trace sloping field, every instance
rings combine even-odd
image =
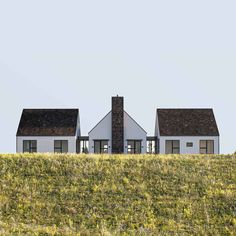
[[[161,156],[141,155],[137,156],[119,155],[114,156],[90,155],[63,155],[23,154],[21,155],[0,155],[0,235],[66,235],[175,235],[236,235],[236,156]]]

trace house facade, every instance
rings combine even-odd
[[[145,130],[124,110],[124,101],[123,97],[112,97],[112,108],[110,112],[89,132],[89,152],[92,153],[128,153],[146,153],[146,144],[147,134]]]
[[[69,153],[76,153],[76,147],[77,139],[80,135],[80,131],[79,110],[77,109],[24,109],[22,113],[21,118],[17,132],[16,139],[16,152],[31,152],[50,153],[54,152]]]
[[[79,109],[25,109],[23,110],[16,136],[16,151],[19,152],[77,153],[97,153],[118,154],[122,153],[127,154],[142,154],[146,153],[157,154],[219,154],[219,133],[214,114],[212,109],[157,109],[156,115],[155,132],[154,136],[147,136],[147,132],[124,110],[124,98],[117,96],[112,98],[111,103],[111,110],[91,130],[87,136],[81,136],[81,132],[79,114]]]
[[[155,134],[159,143],[159,149],[158,153],[163,154],[219,154],[219,133],[214,114],[212,109],[157,109],[156,116],[156,123]]]

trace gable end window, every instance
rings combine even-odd
[[[143,141],[139,140],[128,140],[127,143],[127,153],[130,154],[140,154],[141,152],[141,142]]]
[[[101,153],[108,153],[108,140],[94,140],[94,153],[100,154]]]
[[[54,152],[57,153],[67,153],[68,151],[68,140],[54,140]]]
[[[166,145],[165,150],[166,148],[166,154],[179,154],[180,152],[180,141],[178,140],[166,140]]]
[[[200,140],[200,154],[214,154],[214,140]]]
[[[23,152],[25,152],[32,153],[37,152],[37,141],[35,140],[23,140]]]

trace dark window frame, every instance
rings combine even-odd
[[[142,152],[142,140],[127,140],[127,153],[130,154],[141,154]],[[140,143],[140,149],[138,151],[140,152],[137,152],[136,143]],[[129,148],[129,142],[134,142],[133,145],[134,143],[133,147]],[[129,150],[134,150],[131,152],[129,152]]]
[[[23,153],[27,153],[25,152],[32,153],[36,153],[37,151],[37,140],[23,140]],[[29,151],[26,151],[24,147],[25,147],[25,143],[28,142],[29,142]],[[33,147],[32,142],[35,142],[36,145],[34,146]]]
[[[214,140],[209,140],[211,139],[207,140],[200,140],[199,143],[199,153],[204,155],[205,154],[214,154],[215,149],[215,145]],[[213,153],[209,153],[208,150],[208,142],[212,142],[213,144]],[[203,147],[201,147],[201,142],[205,142],[206,145]],[[201,150],[205,150],[205,153],[201,153]]]
[[[99,140],[93,140],[94,142],[94,153],[99,154],[108,154],[109,150],[109,140],[103,139]],[[95,145],[96,147],[95,143],[98,142],[99,144],[99,152],[95,152]],[[102,146],[102,142],[107,142],[107,148],[104,148],[104,146],[106,145]],[[107,150],[107,152],[104,151]]]
[[[54,140],[54,153],[68,153],[68,149],[69,145],[68,140]],[[67,152],[63,151],[63,147],[62,142],[66,142],[67,144],[67,151],[65,151]],[[55,143],[57,142],[60,142],[60,147],[56,147]]]
[[[165,148],[166,150],[167,142],[171,142],[171,153],[169,154],[176,154],[180,154],[180,140],[166,140],[165,143]],[[174,142],[178,141],[176,142],[178,142],[178,147],[174,147]],[[174,151],[174,150],[178,150],[178,152],[176,153]],[[168,153],[166,151],[165,149],[165,153]]]

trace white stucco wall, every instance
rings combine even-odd
[[[159,125],[158,114],[156,111],[156,117],[155,124],[155,128],[154,135],[157,137],[161,136],[160,135],[159,129]]]
[[[159,138],[160,152],[160,154],[165,154],[165,141],[168,140],[180,140],[180,154],[199,154],[200,150],[200,140],[214,140],[214,154],[219,154],[220,150],[219,149],[219,137],[217,136],[160,136],[162,137],[157,137]],[[188,142],[192,142],[193,143],[193,147],[186,147],[186,143]]]
[[[89,153],[94,153],[94,140],[104,139],[105,140],[109,140],[108,143],[108,153],[111,153],[112,143],[112,126],[111,122],[112,122],[111,112],[110,112],[92,129],[89,133]]]
[[[128,114],[129,113],[124,112],[124,153],[127,153],[127,140],[142,140],[142,153],[146,153],[146,148],[147,150],[146,143],[146,138],[147,134],[145,130],[134,121]]]
[[[109,140],[108,143],[108,153],[111,153],[112,149],[112,114],[110,111],[89,133],[89,151],[90,153],[94,153],[94,140],[104,139],[105,140]],[[128,115],[125,111],[124,114],[124,153],[127,153],[127,139],[137,140],[142,140],[142,153],[146,153],[146,132]]]
[[[81,131],[80,122],[80,118],[79,109],[78,111],[78,116],[77,121],[76,134],[77,137],[81,136]]]
[[[76,153],[76,137],[74,136],[19,136],[21,137],[16,137],[16,152],[23,152],[23,140],[37,140],[37,152],[42,153],[54,153],[54,140],[68,140],[68,153]]]

